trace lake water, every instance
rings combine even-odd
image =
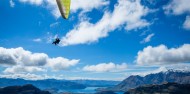
[[[79,93],[84,93],[91,94],[96,93],[96,89],[99,88],[103,88],[101,87],[88,87],[84,89],[80,89],[68,90],[62,90],[58,92],[66,92]],[[115,92],[118,94],[123,94],[123,92]]]

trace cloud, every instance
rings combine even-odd
[[[32,40],[35,42],[41,42],[43,40],[39,38],[37,38]]]
[[[172,0],[172,2],[168,4],[168,5],[164,7],[165,13],[168,14],[181,15],[186,13],[189,14],[190,12],[189,0]],[[185,22],[183,24],[183,28],[187,30],[190,30],[190,17],[188,16],[187,15]]]
[[[48,60],[48,66],[49,66],[55,70],[63,70],[68,68],[69,67],[74,66],[80,61],[78,60],[70,60],[65,58],[59,57],[55,58],[52,58]]]
[[[122,71],[126,69],[127,68],[127,64],[125,63],[120,64],[122,65],[112,63],[112,62],[108,63],[102,63],[95,65],[89,65],[91,66],[88,65],[83,68],[84,71],[99,72],[108,72],[113,71],[111,72],[116,71]]]
[[[91,23],[87,20],[83,20],[72,30],[65,35],[62,39],[61,45],[64,46],[80,44],[87,44],[91,43],[96,42],[101,38],[107,37],[109,32],[114,31],[114,30],[122,27],[125,26],[125,29],[129,31],[130,30],[142,28],[151,24],[144,19],[141,18],[144,16],[148,13],[148,9],[143,6],[140,4],[140,0],[119,0],[118,3],[119,4],[116,4],[112,13],[108,12],[110,11],[105,11],[103,17],[96,23]]]
[[[0,78],[11,78],[15,79],[20,78],[28,80],[40,80],[45,79],[42,75],[38,75],[29,73],[17,73],[15,74],[2,74],[1,73]]]
[[[5,48],[0,47],[0,53],[1,51],[0,56],[1,56],[0,61],[4,61],[3,60],[7,62],[1,62],[1,64],[5,64],[9,65],[10,64],[15,65],[20,64],[18,65],[34,66],[42,66],[46,64],[47,62],[48,56],[46,54],[42,53],[33,53],[29,51],[24,50],[22,47],[16,48],[7,49]]]
[[[190,11],[189,0],[172,0],[172,2],[168,4],[168,5],[164,7],[166,14],[173,14],[178,15],[188,12],[186,13],[190,13]]]
[[[143,77],[150,74],[155,74],[161,72],[165,72],[169,70],[164,66],[165,67],[160,67],[154,70],[149,71],[135,72],[134,72],[130,75],[138,75]]]
[[[10,7],[14,8],[13,7],[15,6],[15,2],[14,4],[13,0],[10,0],[9,3],[10,3]]]
[[[181,63],[177,64],[173,64],[163,66],[166,67],[167,70],[179,71],[190,72],[190,64],[188,63]]]
[[[43,73],[39,74],[28,73],[22,72],[24,73],[4,73],[0,74],[0,78],[7,78],[18,79],[19,78],[27,80],[39,80],[50,79],[54,79],[61,80],[65,79],[65,75],[61,74],[59,75],[55,74],[57,75],[52,74],[54,75],[41,74]]]
[[[19,65],[15,66],[6,68],[3,72],[8,74],[9,72],[9,74],[11,73],[15,74],[13,73],[27,73],[40,72],[45,72],[46,70],[42,68],[34,66],[24,66]]]
[[[92,0],[94,1],[88,0],[84,0],[86,1],[80,0],[72,0],[71,3],[72,1],[71,6],[71,10],[72,12],[76,12],[77,10],[81,10],[85,12],[90,11],[93,9],[97,9],[101,7],[109,4],[109,1],[107,0]]]
[[[41,5],[43,2],[43,0],[18,0],[23,3],[27,3],[37,5]]]
[[[75,59],[71,60],[67,59],[63,57],[59,57],[53,58],[48,57],[48,55],[44,53],[33,53],[29,51],[25,50],[21,47],[17,48],[5,49],[7,48],[0,47],[0,65],[7,66],[17,66],[15,67],[11,67],[12,69],[9,68],[7,71],[10,70],[14,70],[18,71],[16,69],[21,66],[26,67],[21,70],[32,71],[30,70],[35,70],[39,71],[39,69],[35,68],[36,67],[49,67],[53,69],[54,70],[60,70],[68,68],[75,65],[80,61]],[[35,67],[31,67],[31,66],[35,66]]]
[[[61,15],[57,6],[56,0],[18,0],[22,3],[25,3],[38,6],[40,7],[44,7],[48,9],[52,14],[52,16],[53,14],[55,18],[57,18],[61,17]]]
[[[177,48],[170,48],[170,49],[165,46],[166,45],[162,45],[155,47],[149,46],[143,49],[143,51],[139,51],[137,57],[136,62],[138,63],[136,64],[143,65],[163,65],[172,64],[183,63],[190,62],[190,44],[185,44]]]
[[[151,38],[156,34],[153,33],[151,34],[150,34],[139,43],[146,43],[151,41]]]
[[[187,30],[190,30],[190,16],[187,16],[185,21],[183,25],[183,28]]]

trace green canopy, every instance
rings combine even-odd
[[[60,11],[62,16],[64,19],[68,19],[70,11],[70,6],[71,0],[56,0]]]

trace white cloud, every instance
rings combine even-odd
[[[122,65],[112,63],[112,62],[108,63],[102,63],[95,65],[89,65],[91,66],[88,65],[83,68],[84,71],[99,72],[109,72],[118,71],[122,71],[126,69],[127,68],[127,64],[125,63],[120,64]]]
[[[11,67],[13,68],[12,70],[16,70],[18,66],[22,66],[27,68],[23,68],[22,70],[30,71],[35,70],[39,71],[39,69],[32,67],[25,67],[27,66],[44,67],[49,67],[55,70],[60,70],[68,68],[75,65],[80,61],[75,59],[71,60],[67,59],[63,57],[49,58],[47,54],[43,53],[33,53],[29,51],[25,50],[21,47],[17,48],[5,49],[7,48],[0,47],[0,65],[10,66],[15,65],[13,66],[19,65],[16,67]],[[8,69],[11,70],[10,68]]]
[[[52,58],[48,60],[48,66],[49,66],[54,69],[57,70],[63,70],[68,68],[69,67],[74,66],[80,61],[78,60],[70,60],[65,58],[59,57],[55,58]]]
[[[101,7],[109,4],[109,1],[107,0],[92,0],[94,1],[90,0],[72,0],[71,3],[71,10],[72,12],[76,12],[77,10],[81,10],[85,12],[90,11],[93,9],[97,9]]]
[[[181,15],[187,13],[189,14],[190,13],[190,9],[189,0],[172,0],[172,2],[168,4],[168,5],[164,7],[166,15],[167,14]],[[187,30],[190,30],[190,17],[188,16],[187,15],[185,22],[183,24],[183,28]]]
[[[146,43],[151,41],[151,38],[156,34],[153,33],[151,34],[150,34],[139,43]]]
[[[0,78],[10,78],[15,79],[20,78],[28,80],[41,80],[45,78],[41,75],[39,75],[28,73],[17,73],[15,74],[2,74],[1,73]]]
[[[7,78],[18,79],[19,78],[27,80],[38,80],[51,79],[55,79],[62,80],[66,77],[65,76],[61,74],[62,75],[54,75],[40,74],[26,73],[5,73],[7,74],[3,73],[1,75],[0,73],[0,78]]]
[[[96,42],[101,38],[107,37],[109,32],[113,31],[116,29],[120,28],[124,25],[126,30],[129,30],[141,28],[147,26],[151,24],[144,19],[140,18],[144,16],[148,13],[148,9],[143,6],[140,4],[140,0],[132,0],[134,1],[126,0],[119,0],[118,3],[119,4],[116,4],[112,13],[108,12],[109,11],[104,12],[104,14],[102,18],[96,23],[95,24],[91,23],[87,20],[86,21],[82,20],[75,28],[66,34],[67,35],[63,37],[62,40],[61,44],[64,46],[80,44],[86,44],[94,42]]]
[[[19,0],[20,2],[33,4],[36,5],[41,5],[43,2],[43,0]]]
[[[180,64],[175,64],[165,65],[166,69],[168,70],[179,71],[190,72],[190,64],[188,63],[178,63]]]
[[[13,0],[10,0],[9,3],[10,3],[10,7],[14,8],[13,7],[15,6],[15,2],[14,4]]]
[[[14,62],[17,66],[17,64],[21,65],[32,66],[42,66],[46,64],[48,57],[49,56],[43,53],[33,53],[29,51],[24,50],[22,47],[17,48],[13,48],[9,49],[3,48],[1,46],[0,50],[1,52],[0,54],[4,60],[10,60],[8,59],[13,60],[14,60]],[[11,58],[6,58],[6,59],[3,57],[9,57]],[[10,63],[8,62],[3,62],[6,63]]]
[[[45,6],[48,10],[49,8],[49,10],[52,14],[53,16],[54,14],[55,18],[57,18],[61,17],[61,15],[57,6],[56,0],[18,0],[22,3],[27,3],[32,5],[36,5],[40,7],[44,7]]]
[[[32,40],[35,42],[41,42],[43,40],[39,38],[37,38]]]
[[[183,25],[183,28],[187,30],[190,30],[190,16],[187,16],[185,21]]]
[[[169,14],[167,13],[171,14],[170,13],[177,15],[178,15],[182,14],[186,12],[190,13],[190,9],[189,0],[172,0],[172,2],[168,4],[168,5],[164,7],[166,13]]]
[[[40,67],[30,66],[22,66],[19,65],[15,66],[6,68],[3,72],[6,73],[27,73],[40,72],[45,72],[46,70]]]
[[[155,74],[161,72],[165,72],[169,70],[165,67],[159,67],[158,69],[149,71],[135,72],[134,72],[130,75],[138,75],[143,77],[150,74]]]
[[[155,47],[149,46],[143,49],[143,51],[139,51],[137,57],[136,62],[138,63],[136,64],[143,65],[163,65],[172,64],[183,63],[190,62],[190,44],[185,44],[183,45],[178,48],[170,48],[170,49],[165,46],[166,45],[162,45]]]

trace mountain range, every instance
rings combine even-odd
[[[63,89],[82,89],[86,88],[86,86],[82,84],[79,84],[77,83],[64,80],[47,79],[45,80],[30,80],[18,79],[14,79],[0,78],[0,87],[12,86],[19,85],[31,84],[35,86],[36,87],[40,88],[41,89],[58,89],[56,90]]]
[[[154,73],[156,74],[150,74],[143,77],[138,75],[134,75],[130,76],[122,81],[122,82],[115,86],[110,88],[100,88],[96,90],[100,91],[126,91],[132,88],[136,88],[136,87],[145,85],[154,84],[161,84],[167,82],[173,82],[181,84],[190,84],[190,72],[179,71],[169,70],[165,72]]]
[[[121,82],[119,81],[115,81],[99,80],[59,80],[53,79],[37,80],[32,80],[16,79],[4,78],[0,78],[0,87],[12,86],[19,85],[31,84],[34,85],[34,86],[44,90],[45,89],[61,90],[72,89],[83,89],[87,87],[109,87],[117,85],[117,84]]]
[[[59,90],[64,89],[83,89],[90,86],[97,86],[99,87],[104,86],[108,88],[100,88],[96,90],[101,92],[98,92],[98,94],[104,93],[104,94],[112,92],[113,93],[117,91],[121,92],[128,92],[126,91],[130,92],[125,94],[136,94],[134,93],[129,93],[132,92],[141,92],[141,91],[137,91],[140,89],[135,89],[136,88],[143,87],[143,91],[144,87],[151,86],[148,88],[158,87],[158,88],[160,87],[156,85],[163,85],[161,84],[168,86],[167,85],[162,83],[167,83],[186,84],[190,84],[190,72],[180,71],[169,70],[165,72],[153,73],[155,74],[149,74],[145,76],[134,75],[130,76],[119,83],[119,81],[114,81],[96,80],[57,80],[53,79],[39,80],[32,80],[16,79],[0,78],[0,87],[13,86],[21,85],[30,84],[34,85],[36,87],[44,90],[44,89],[48,90],[49,89]],[[172,85],[176,86],[176,89],[178,89],[178,85],[180,90],[180,85],[170,84],[169,85],[174,86]],[[165,88],[168,89],[168,87]],[[136,90],[134,91],[133,91],[134,89]]]

